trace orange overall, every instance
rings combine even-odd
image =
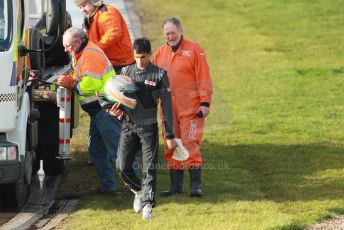
[[[92,17],[89,29],[87,31],[87,35],[90,41],[94,43],[103,50],[113,66],[122,66],[134,63],[132,43],[131,42],[129,33],[124,19],[119,11],[115,8],[104,3],[95,13]]]
[[[200,148],[200,142],[203,136],[204,118],[198,118],[196,115],[201,103],[211,103],[212,87],[212,83],[209,68],[205,54],[202,48],[197,44],[185,39],[184,39],[175,54],[171,47],[166,44],[160,47],[155,54],[153,59],[153,63],[166,70],[169,80],[171,89],[173,113],[174,117],[175,138],[181,138],[184,147],[188,150],[190,157],[185,161],[179,161],[172,159],[172,152],[165,147],[165,159],[167,160],[169,169],[175,170],[193,167],[200,167],[203,163]]]

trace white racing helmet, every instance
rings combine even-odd
[[[133,93],[137,91],[138,91],[138,89],[132,79],[127,76],[121,75],[116,75],[116,76],[109,79],[105,84],[104,88],[105,96],[106,100],[115,103],[119,103],[124,106],[130,109],[134,109],[136,106],[137,102],[136,100],[125,95],[127,93]]]

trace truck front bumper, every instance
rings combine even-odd
[[[4,161],[0,161],[0,184],[7,183],[12,183],[18,181],[20,177],[20,163],[17,161],[11,161],[8,160]]]

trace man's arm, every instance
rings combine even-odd
[[[197,82],[197,87],[200,98],[200,105],[198,111],[198,117],[206,117],[210,112],[210,108],[211,98],[213,91],[212,82],[209,68],[206,56],[202,48],[197,44],[195,44],[195,74]]]
[[[158,84],[158,98],[160,98],[160,103],[162,110],[162,114],[163,114],[162,118],[162,122],[164,126],[165,134],[165,138],[168,139],[173,139],[174,137],[174,132],[173,115],[171,98],[171,94],[170,90],[168,77],[165,70],[160,69],[161,78]]]
[[[174,130],[173,117],[173,113],[171,99],[171,95],[168,78],[166,71],[160,70],[164,72],[163,76],[161,80],[161,90],[159,90],[160,94],[160,101],[162,109],[163,116],[162,117],[164,126],[166,143],[167,148],[172,151],[177,147],[177,144],[174,138]]]

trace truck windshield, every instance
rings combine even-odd
[[[0,0],[0,52],[7,51],[10,47],[12,39],[12,28],[13,20],[12,1],[10,0]]]

